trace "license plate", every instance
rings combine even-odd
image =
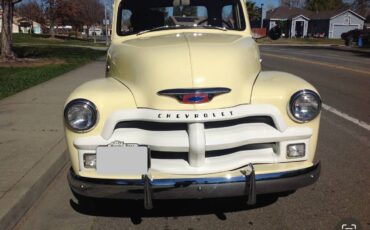
[[[148,149],[146,146],[127,145],[123,146],[119,146],[97,147],[97,173],[103,175],[126,175],[139,176],[144,175],[148,173],[149,163],[149,158]]]

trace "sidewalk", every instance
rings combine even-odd
[[[64,103],[70,92],[84,82],[97,78],[103,77],[105,68],[105,60],[101,59],[84,66],[61,76],[4,99],[0,101],[0,229],[7,229],[12,227],[47,187],[59,171],[68,161],[64,136],[63,123],[63,109]]]

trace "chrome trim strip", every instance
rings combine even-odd
[[[194,89],[188,88],[190,89],[185,88],[173,89],[163,90],[158,92],[158,95],[163,96],[167,96],[172,97],[176,99],[180,102],[183,103],[183,98],[185,95],[192,94],[207,94],[208,96],[208,100],[210,101],[216,96],[228,93],[232,92],[231,91],[231,89],[227,88],[217,87],[215,88],[192,88]],[[197,102],[193,103],[197,105]]]
[[[173,89],[163,90],[158,92],[159,95],[172,96],[182,95],[187,94],[196,94],[200,93],[215,94],[223,94],[231,92],[231,89],[218,87],[219,88],[201,88],[187,89],[183,88],[179,89]]]

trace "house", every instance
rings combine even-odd
[[[316,33],[325,33],[328,38],[333,38],[340,39],[342,34],[355,29],[363,29],[365,21],[365,17],[364,17],[349,9],[340,10],[332,11],[325,11],[317,13],[311,13],[310,31],[313,35]]]
[[[19,33],[19,28],[17,24],[13,21],[12,29],[13,33]],[[2,14],[3,16],[2,11],[0,8],[0,34],[2,31]]]
[[[19,28],[17,24],[13,23],[12,30],[13,33],[19,33]],[[0,25],[2,25],[2,18],[0,18]],[[0,34],[2,31],[2,26],[0,26]]]
[[[42,26],[41,24],[23,17],[24,18],[19,17],[15,15],[14,17],[13,15],[13,21],[12,32],[15,33],[27,33],[42,34]],[[0,25],[3,25],[2,24],[2,13],[0,9]],[[0,32],[1,34],[2,27],[3,26],[0,26]]]
[[[291,7],[278,7],[267,12],[266,19],[264,20],[264,24],[269,30],[275,26],[279,25],[286,37],[316,37],[341,38],[341,34],[354,29],[362,29],[364,26],[365,18],[349,8],[345,8],[333,11],[314,12],[303,9]]]
[[[26,18],[24,18],[14,17],[13,22],[14,20],[17,24],[19,28],[19,32],[22,33],[27,33],[42,34],[42,26],[41,24]]]
[[[264,26],[269,30],[278,25],[281,29],[285,37],[306,37],[308,34],[308,25],[310,20],[309,15],[310,15],[309,11],[303,9],[292,7],[280,7],[267,11],[266,16],[264,20]]]
[[[88,31],[88,35],[91,36],[102,36],[103,34],[103,29],[99,26],[91,26]]]

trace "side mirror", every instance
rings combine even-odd
[[[277,39],[281,38],[282,34],[280,27],[276,26],[274,27],[269,31],[268,36],[271,38],[269,39],[275,40],[279,40]]]

